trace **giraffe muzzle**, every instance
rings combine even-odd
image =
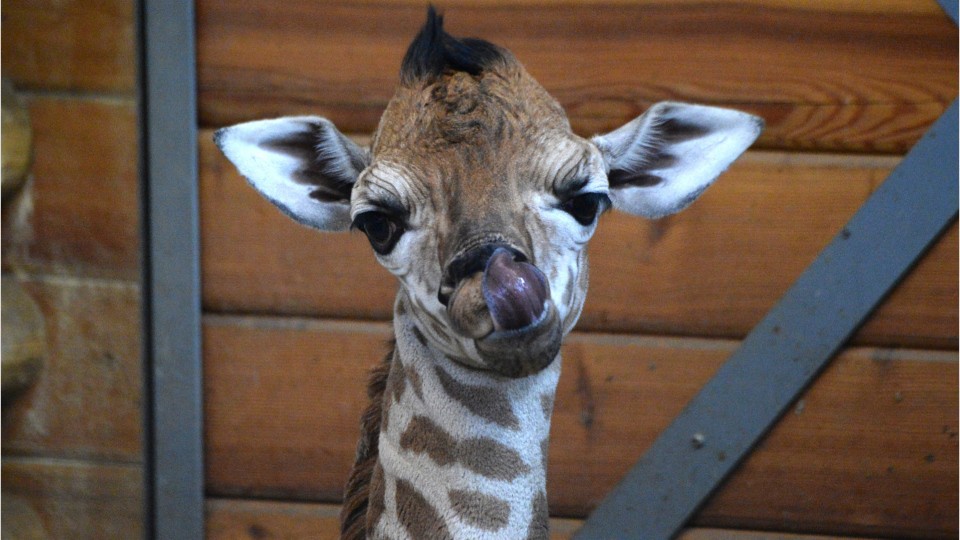
[[[549,284],[542,272],[528,260],[522,252],[505,244],[491,243],[478,246],[463,253],[454,259],[448,267],[438,298],[447,307],[447,311],[454,328],[461,334],[478,340],[494,332],[513,331],[525,328],[534,324],[543,317],[549,297]]]
[[[505,376],[520,377],[535,373],[547,366],[558,355],[562,332],[557,311],[550,298],[550,285],[544,274],[524,256],[512,249],[499,246],[487,251],[489,255],[484,265],[468,276],[462,278],[448,300],[448,314],[453,325],[461,334],[471,337],[488,367]]]

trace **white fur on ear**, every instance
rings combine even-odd
[[[350,223],[350,192],[359,175],[369,162],[368,153],[341,134],[328,119],[312,116],[271,119],[249,122],[218,130],[214,137],[215,143],[253,187],[290,217],[305,225],[327,231],[348,230]]]
[[[661,102],[653,106],[641,116],[612,132],[592,139],[604,157],[607,165],[611,200],[615,208],[649,218],[657,218],[672,214],[687,207],[738,157],[753,143],[763,129],[763,119],[736,110],[672,102]]]

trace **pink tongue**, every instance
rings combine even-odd
[[[545,277],[539,269],[529,263],[514,261],[511,253],[503,248],[498,248],[488,261],[482,280],[482,293],[496,330],[514,330],[526,327],[538,320],[545,309],[545,302],[549,295],[549,287]]]

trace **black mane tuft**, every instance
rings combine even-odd
[[[417,81],[439,77],[446,70],[462,71],[476,76],[494,63],[505,59],[504,52],[497,46],[484,40],[471,38],[459,39],[447,34],[443,29],[443,16],[438,14],[431,4],[428,9],[426,22],[410,45],[404,57],[401,68],[401,79],[404,84],[409,84]]]

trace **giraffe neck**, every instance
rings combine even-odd
[[[539,374],[519,379],[510,379],[461,366],[432,348],[401,305],[406,300],[400,296],[395,313],[396,346],[383,398],[378,460],[371,480],[366,529],[371,538],[547,538],[546,462],[550,417],[560,369],[559,358]]]

